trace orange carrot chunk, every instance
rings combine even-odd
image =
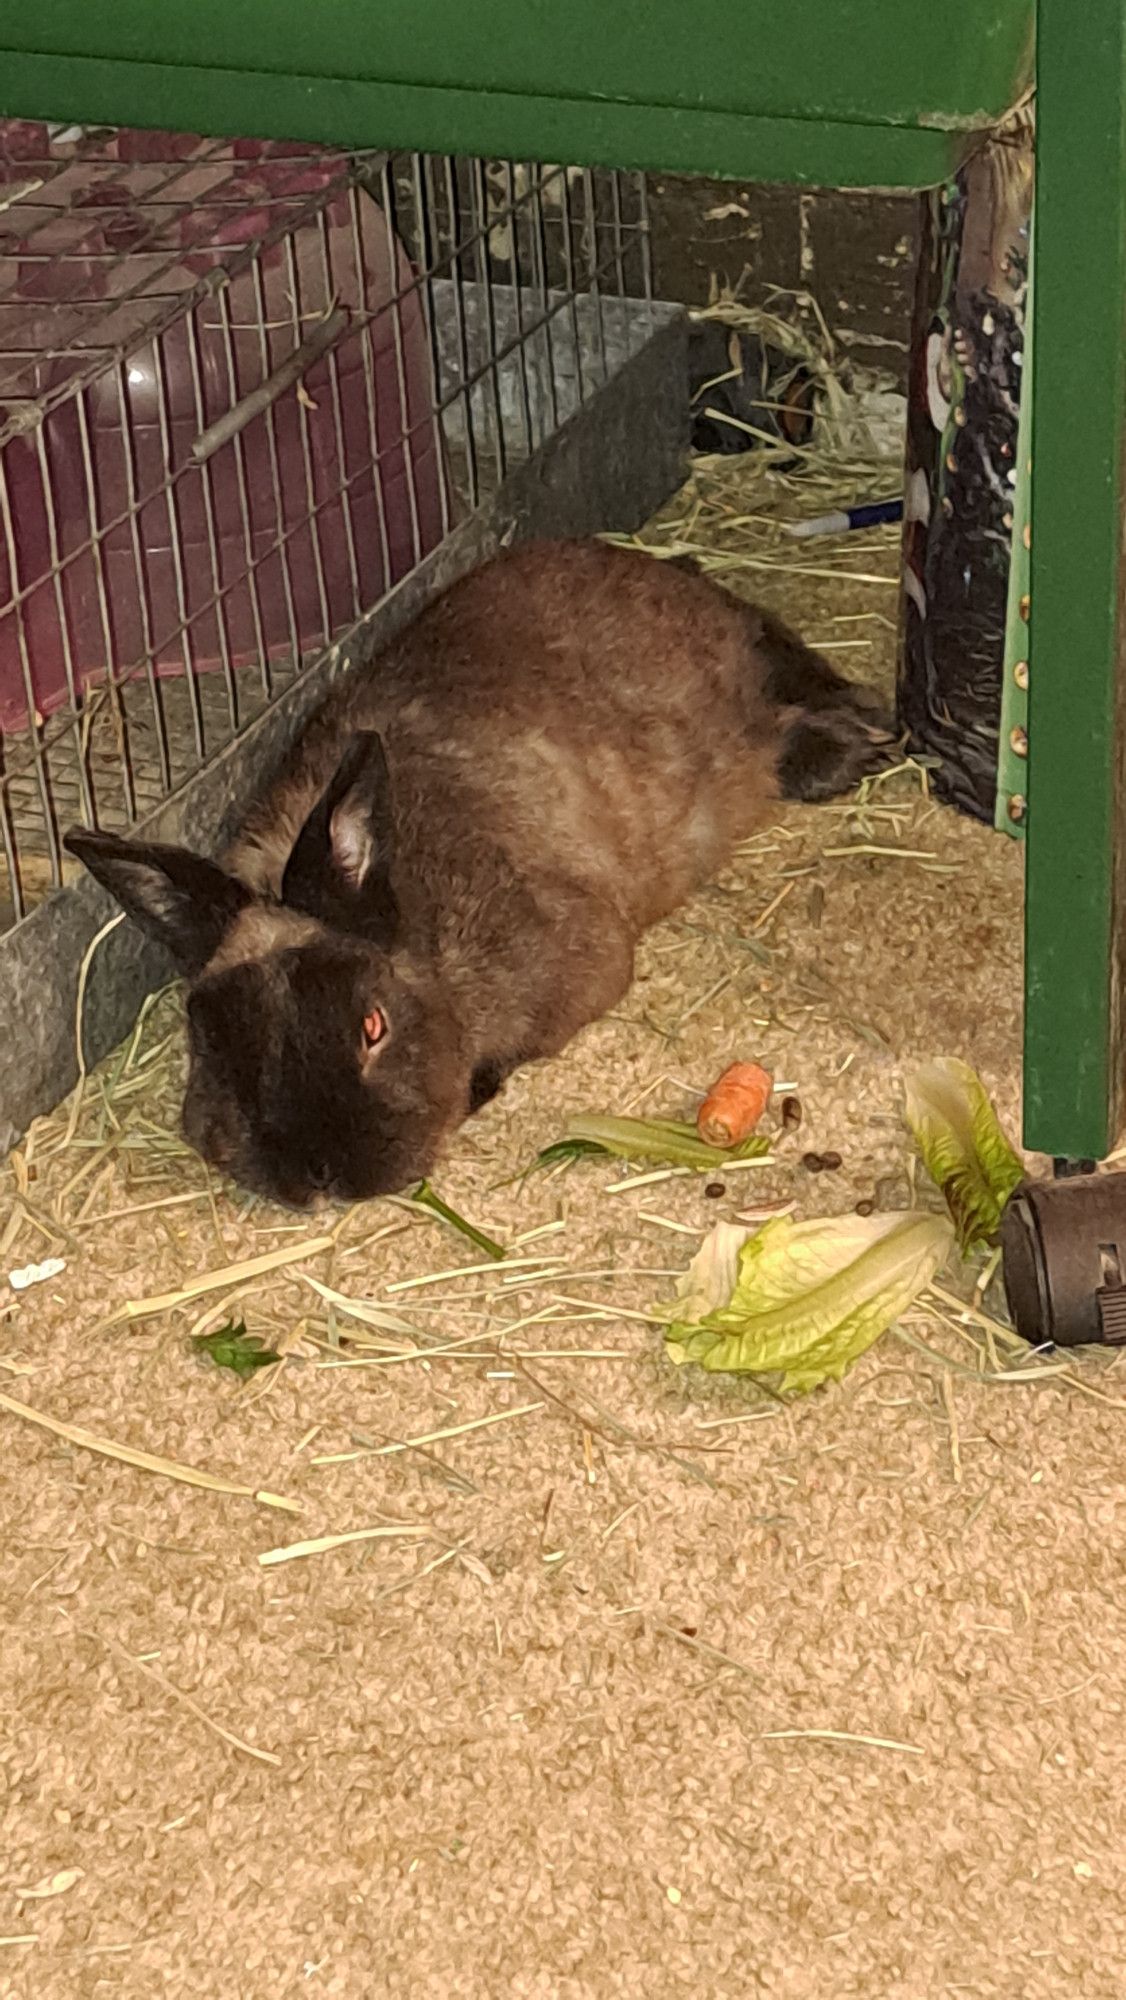
[[[698,1113],[697,1126],[700,1138],[707,1144],[725,1148],[734,1147],[754,1133],[765,1111],[773,1089],[773,1077],[758,1063],[735,1063],[728,1068],[707,1093]]]

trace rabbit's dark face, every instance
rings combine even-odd
[[[223,869],[185,850],[78,832],[67,843],[134,920],[163,943],[191,982],[188,1004],[190,1066],[183,1118],[185,1137],[209,1162],[251,1191],[299,1208],[321,1197],[348,1202],[400,1190],[428,1174],[445,1138],[469,1111],[470,1069],[438,981],[402,945],[390,870],[393,828],[386,768],[378,737],[356,736],[293,847],[278,902],[263,902]]]
[[[400,1190],[428,1175],[447,1132],[466,1114],[468,1089],[453,1022],[444,1020],[437,995],[426,997],[407,967],[367,943],[319,927],[311,935],[246,961],[221,964],[195,984],[188,1001],[190,1068],[183,1115],[184,1136],[203,1157],[244,1187],[297,1208],[320,1198],[350,1202]],[[239,926],[234,927],[228,948],[238,948]]]

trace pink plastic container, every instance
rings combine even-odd
[[[0,200],[15,187],[30,188],[0,210],[0,732],[21,732],[102,680],[241,669],[314,651],[352,623],[441,539],[446,524],[444,470],[431,411],[431,370],[422,305],[406,258],[377,203],[354,183],[347,161],[308,149],[242,141],[222,147],[178,134],[125,133],[53,147],[44,126],[0,127]],[[193,441],[272,375],[333,310],[348,319],[333,347],[202,464],[192,454]]]

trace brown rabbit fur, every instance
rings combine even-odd
[[[164,941],[189,979],[190,1070],[183,1120],[189,1143],[247,1187],[297,1206],[322,1193],[345,1201],[398,1190],[429,1172],[455,1128],[523,1062],[553,1055],[628,989],[638,936],[700,887],[781,796],[820,797],[845,789],[886,757],[889,733],[873,696],[848,684],[783,628],[691,571],[596,542],[530,544],[503,554],[454,585],[316,713],[220,866],[180,850],[76,831],[67,843],[139,923]]]

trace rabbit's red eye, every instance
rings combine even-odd
[[[367,1050],[374,1048],[386,1034],[386,1020],[380,1009],[374,1008],[364,1017],[362,1026],[364,1045]]]

